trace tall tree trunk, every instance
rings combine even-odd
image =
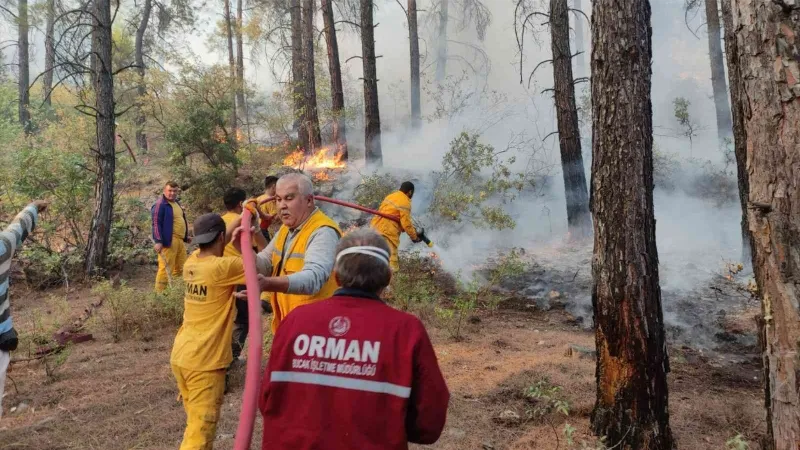
[[[593,305],[595,318],[597,399],[591,415],[592,431],[622,449],[672,449],[674,444],[669,423],[667,376],[669,369],[664,329],[658,268],[653,201],[653,188],[651,78],[652,38],[649,0],[595,0],[593,4],[591,69],[592,75],[593,156],[592,165],[592,210],[594,217]]]
[[[410,94],[411,114],[412,128],[418,128],[421,126],[421,100],[420,61],[419,38],[417,16],[417,7],[416,0],[408,0],[408,21],[409,33],[410,55]]]
[[[442,82],[446,76],[446,68],[448,56],[447,35],[447,30],[449,19],[449,15],[448,11],[449,7],[449,0],[440,0],[438,31],[436,66],[436,81]]]
[[[729,104],[728,95],[725,77],[725,70],[720,29],[720,21],[717,0],[705,0],[706,17],[707,21],[709,51],[712,79],[712,86],[716,111],[716,116],[719,145],[723,145],[724,139],[731,136],[732,129],[731,110]]]
[[[236,39],[236,69],[237,73],[236,84],[236,95],[237,109],[243,123],[247,128],[249,136],[249,121],[247,113],[246,103],[244,93],[244,73],[243,50],[243,4],[244,0],[237,0],[237,15],[235,31]]]
[[[575,11],[574,16],[575,28],[575,49],[577,54],[576,59],[576,66],[579,78],[586,76],[585,57],[586,57],[585,50],[584,15]],[[582,0],[573,0],[573,9],[582,12]]]
[[[29,35],[28,4],[27,0],[18,0],[18,58],[19,68],[18,91],[19,98],[18,109],[18,115],[19,121],[26,133],[30,133],[31,129],[30,113],[29,109],[30,105],[29,92]]]
[[[348,152],[346,136],[346,128],[342,79],[337,38],[332,4],[332,0],[321,0],[328,56],[328,62],[331,82],[332,104],[332,115],[333,141],[336,147],[336,152],[339,158],[344,161],[348,159]]]
[[[315,41],[314,28],[315,3],[314,0],[303,0],[302,16],[303,36],[303,59],[304,65],[303,69],[304,83],[303,82],[305,103],[304,107],[305,113],[304,131],[308,136],[308,144],[304,149],[308,155],[321,146],[321,138],[317,106],[315,78],[315,64],[314,45]]]
[[[781,450],[796,450],[800,444],[800,316],[800,196],[800,65],[800,9],[796,3],[779,5],[771,0],[737,0],[731,6],[741,86],[740,97],[744,114],[749,189],[748,220],[753,240],[753,264],[758,290],[762,298],[762,337],[768,436],[766,447]]]
[[[555,101],[567,212],[568,226],[571,236],[579,239],[591,236],[591,222],[589,208],[588,194],[583,162],[578,119],[573,80],[571,53],[569,42],[569,11],[566,0],[550,0],[550,22],[554,75]]]
[[[90,230],[86,253],[86,271],[89,276],[104,275],[106,270],[108,247],[113,215],[115,168],[115,115],[114,92],[112,69],[112,28],[110,0],[93,0],[94,15],[93,22],[93,48],[97,54],[95,96],[96,122],[96,145],[97,177],[95,191],[95,208]]]
[[[47,0],[46,5],[46,19],[45,42],[45,62],[43,78],[43,98],[45,104],[50,105],[53,86],[53,73],[55,62],[55,48],[54,31],[55,9],[55,0]]]
[[[231,134],[235,147],[238,147],[238,124],[236,102],[236,84],[237,76],[233,43],[232,17],[230,5],[230,0],[224,0],[224,5],[225,23],[228,52],[229,74],[231,82],[231,97],[232,107],[230,129]]]
[[[747,216],[747,206],[749,190],[747,170],[746,137],[744,120],[745,118],[741,98],[742,80],[739,72],[740,68],[736,38],[731,11],[731,0],[722,0],[722,13],[724,24],[726,53],[728,65],[728,72],[732,112],[734,153],[736,161],[739,196],[742,213],[741,225],[742,247],[742,261],[746,263],[751,261],[752,256],[751,251],[752,245]]]
[[[303,60],[302,25],[302,15],[301,11],[300,0],[289,0],[291,25],[292,57],[292,92],[294,111],[293,130],[297,132],[303,149],[308,148],[307,135],[300,130],[300,124],[304,122],[305,113],[303,108],[305,101],[304,97],[303,78],[303,73],[304,69]]]
[[[382,166],[381,136],[376,63],[373,17],[373,5],[372,0],[360,0],[362,51],[365,116],[365,158],[368,166]]]
[[[141,21],[137,29],[135,43],[135,60],[139,77],[138,81],[137,92],[139,98],[137,108],[135,120],[136,130],[136,138],[137,146],[142,153],[146,153],[148,149],[147,139],[144,130],[146,119],[141,103],[143,98],[146,94],[145,78],[145,67],[143,51],[145,34],[148,26],[152,10],[152,0],[145,0]]]

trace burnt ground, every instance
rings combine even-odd
[[[588,425],[595,394],[593,335],[573,312],[574,298],[585,293],[585,274],[548,268],[534,270],[524,276],[527,294],[510,296],[497,311],[481,311],[465,325],[464,339],[454,341],[445,330],[429,324],[429,330],[452,396],[445,430],[435,449],[546,449],[567,448],[562,430],[567,423],[574,428],[575,449],[582,441],[593,442]],[[65,363],[49,378],[42,361],[22,362],[13,365],[0,426],[0,446],[4,449],[177,449],[185,419],[168,363],[174,329],[164,329],[115,343],[99,319],[89,324],[95,340],[74,346]],[[751,449],[764,433],[763,394],[758,363],[742,352],[743,362],[725,354],[725,339],[720,339],[719,347],[712,352],[673,341],[670,350],[672,371],[669,375],[671,426],[681,449],[719,449],[738,432],[751,442]],[[15,320],[20,330],[31,326],[35,311],[48,320],[58,320],[61,313],[53,301],[65,298],[68,311],[76,315],[95,298],[87,288],[75,288],[65,295],[64,291],[28,292],[15,288],[11,295],[15,302]],[[537,405],[522,393],[538,381],[562,388],[559,395],[569,403],[569,417],[554,413],[539,418],[534,412]],[[215,449],[231,449],[241,403],[241,373],[224,403]],[[143,292],[150,290],[155,268],[146,267],[125,274],[130,284]],[[725,314],[730,334],[752,336],[754,322]],[[260,426],[257,422],[254,442],[260,442]],[[731,356],[742,349],[731,346]],[[547,296],[549,307],[539,298],[543,295]],[[559,292],[551,300],[550,291]]]

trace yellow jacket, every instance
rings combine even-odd
[[[301,271],[305,263],[304,259],[307,246],[310,238],[317,229],[324,227],[331,227],[341,236],[342,232],[336,223],[321,211],[317,210],[303,225],[290,247],[284,248],[289,231],[288,227],[282,225],[274,239],[275,243],[271,257],[272,269],[272,277],[286,276]],[[332,273],[318,293],[311,295],[306,295],[282,293],[273,293],[271,301],[274,314],[271,326],[274,335],[280,323],[294,308],[331,297],[338,287],[335,278]],[[284,256],[281,262],[282,252]]]
[[[377,216],[372,219],[370,226],[392,243],[396,248],[399,244],[401,234],[404,230],[413,241],[418,239],[417,233],[411,221],[411,199],[404,193],[398,190],[387,196],[380,205],[379,212],[399,217],[401,222],[400,224],[392,220]]]

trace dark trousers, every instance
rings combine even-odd
[[[237,312],[234,321],[233,328],[232,351],[234,360],[238,359],[242,351],[249,332],[249,317],[247,301],[238,299],[235,299]],[[272,312],[270,303],[262,301],[261,306],[262,314]],[[237,286],[236,291],[238,292],[245,290],[245,286]]]

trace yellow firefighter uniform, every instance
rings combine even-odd
[[[217,424],[225,386],[225,372],[232,360],[231,339],[235,308],[232,294],[235,286],[245,283],[243,262],[241,257],[198,257],[199,251],[195,251],[186,261],[183,273],[186,289],[184,300],[185,309],[183,323],[176,336],[171,354],[170,363],[183,401],[187,419],[186,428],[180,450],[211,449],[215,438]]]
[[[286,226],[282,225],[274,239],[275,243],[271,257],[272,269],[272,277],[287,276],[302,270],[304,263],[304,258],[309,239],[316,230],[323,227],[331,227],[341,236],[341,231],[336,223],[321,211],[317,209],[305,222],[290,246],[285,248],[289,230]],[[273,334],[277,331],[278,325],[294,308],[331,297],[338,287],[335,278],[332,273],[318,293],[311,295],[303,295],[283,293],[273,293],[271,300],[272,308],[274,313],[271,326]]]
[[[179,277],[182,273],[183,267],[187,259],[186,248],[183,238],[186,234],[187,226],[181,206],[174,202],[168,202],[173,211],[173,237],[170,247],[163,247],[158,256],[158,268],[156,276],[155,287],[156,292],[161,292],[168,286],[169,277]],[[167,273],[168,266],[170,273]]]
[[[398,246],[399,246],[401,233],[405,231],[412,240],[416,241],[418,238],[417,233],[411,221],[411,199],[404,193],[398,190],[387,196],[380,205],[379,212],[399,217],[401,223],[379,216],[375,216],[372,220],[370,226],[385,238],[390,248],[390,266],[393,272],[399,270]]]

